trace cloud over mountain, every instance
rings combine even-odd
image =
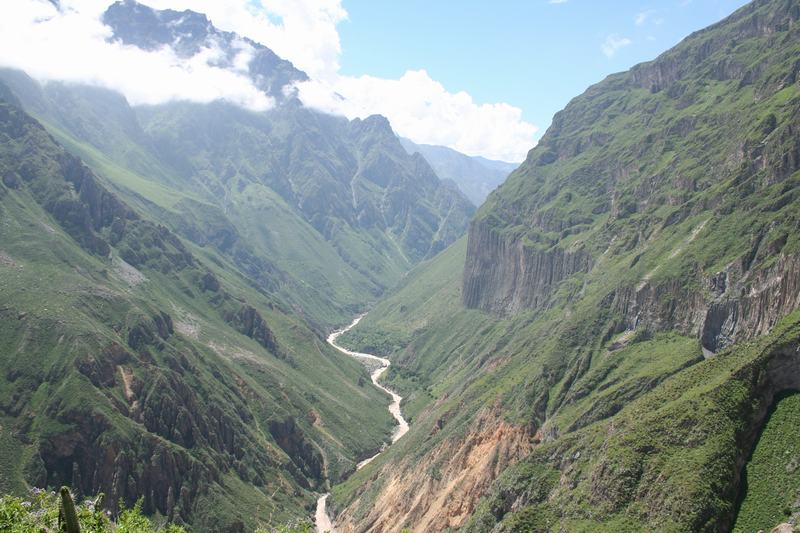
[[[388,117],[394,129],[401,135],[423,144],[444,145],[470,155],[481,155],[495,159],[519,162],[533,145],[532,139],[537,130],[535,126],[522,120],[520,109],[504,103],[479,104],[465,91],[450,93],[424,70],[406,71],[401,78],[395,80],[368,76],[353,77],[340,75],[329,85],[312,80],[298,84],[300,98],[307,105],[332,113],[343,114],[349,118],[362,117],[378,113]]]
[[[537,127],[522,119],[522,110],[506,103],[478,103],[465,91],[451,92],[422,70],[408,70],[399,79],[341,75],[339,61],[341,49],[337,25],[348,17],[339,0],[148,0],[147,5],[157,9],[190,10],[206,14],[216,28],[237,33],[265,45],[307,73],[312,80],[299,85],[300,97],[306,105],[352,118],[378,114],[385,115],[399,134],[420,143],[445,145],[469,154],[519,162],[533,145]],[[252,49],[244,43],[234,61],[221,61],[223,52],[212,41],[190,57],[180,56],[170,45],[147,51],[110,40],[111,30],[100,21],[111,0],[60,0],[58,10],[49,0],[18,0],[0,4],[0,66],[20,68],[42,81],[57,80],[98,85],[122,92],[132,104],[156,104],[173,100],[208,102],[221,98],[257,111],[269,109],[275,103],[246,73]]]
[[[257,89],[242,71],[214,66],[221,52],[213,46],[204,48],[190,58],[179,58],[170,47],[147,51],[107,40],[111,35],[110,29],[101,23],[98,13],[93,9],[99,1],[62,1],[60,10],[47,1],[22,0],[3,4],[0,15],[0,65],[22,69],[40,80],[56,80],[96,85],[119,91],[133,104],[155,104],[178,99],[200,102],[208,102],[222,98],[254,110],[265,110],[273,105],[272,99]],[[248,48],[243,46],[238,64],[247,60]]]

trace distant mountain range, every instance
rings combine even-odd
[[[506,180],[509,175],[519,164],[487,159],[480,156],[469,156],[447,147],[423,144],[417,144],[407,138],[401,138],[401,143],[409,154],[420,153],[433,168],[441,179],[453,181],[474,205],[480,206],[491,192]]]

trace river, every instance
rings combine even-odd
[[[402,399],[400,395],[379,383],[379,379],[387,370],[391,364],[389,360],[385,358],[366,353],[352,351],[337,345],[337,340],[340,336],[356,326],[365,315],[360,315],[348,326],[329,335],[326,341],[334,348],[345,354],[363,361],[371,361],[378,362],[381,366],[371,373],[372,383],[390,396],[392,400],[388,408],[390,413],[397,423],[391,438],[391,443],[396,443],[409,429],[409,425],[402,415],[400,406]],[[327,499],[330,494],[324,494],[318,499],[315,517],[315,526],[318,533],[330,532],[335,533],[332,522],[327,512]],[[357,470],[362,468],[379,456],[385,450],[385,446],[381,451],[357,464]]]

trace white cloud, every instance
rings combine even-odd
[[[567,3],[568,0],[549,0],[548,3],[551,4],[562,4]]]
[[[450,93],[424,71],[408,71],[398,79],[344,76],[339,73],[341,49],[337,25],[348,17],[339,0],[142,0],[145,4],[158,9],[192,10],[206,14],[217,28],[237,33],[264,44],[308,73],[314,82],[303,85],[301,98],[307,105],[352,118],[378,113],[387,116],[396,132],[419,143],[442,144],[469,154],[520,162],[533,144],[537,128],[522,119],[522,110],[505,103],[477,104],[467,92]],[[21,68],[37,79],[87,83],[114,89],[125,95],[132,104],[155,104],[178,99],[202,102],[223,98],[254,110],[266,109],[273,103],[244,76],[252,51],[244,43],[231,71],[208,64],[217,51],[209,48],[187,61],[179,59],[168,47],[151,53],[107,41],[111,31],[100,22],[101,15],[113,0],[61,0],[61,14],[46,0],[0,1],[0,65]]]
[[[340,76],[331,84],[313,81],[299,84],[300,98],[305,104],[330,113],[341,114],[351,119],[379,113],[387,117],[397,133],[418,143],[445,145],[468,154],[510,161],[521,161],[533,144],[532,140],[537,130],[535,126],[522,120],[520,109],[504,103],[490,104],[477,104],[467,92],[450,93],[438,82],[432,79],[425,70],[408,71],[398,80],[386,79],[369,76],[354,77]]]
[[[609,58],[614,56],[618,50],[629,45],[633,42],[631,39],[614,34],[607,36],[603,43],[601,45],[601,52]]]
[[[217,27],[244,35],[264,44],[308,73],[312,80],[302,86],[301,98],[306,105],[351,118],[380,114],[387,116],[396,132],[418,143],[441,144],[469,154],[520,162],[533,145],[537,127],[522,120],[522,110],[504,103],[477,105],[466,92],[451,93],[424,73],[409,71],[398,79],[385,79],[368,76],[351,77],[339,74],[340,41],[336,25],[349,17],[338,0],[261,0],[257,7],[247,0],[221,2],[217,0],[150,0],[149,4],[156,8],[189,9],[205,13]],[[551,0],[555,3],[563,3],[568,0]]]
[[[347,14],[339,0],[142,0],[143,3],[157,9],[190,10],[206,14],[217,28],[235,32],[267,46],[281,57],[287,59],[314,79],[327,80],[335,76],[339,69],[339,58],[341,49],[337,27],[338,23],[347,19]],[[101,2],[103,0],[79,0]],[[112,0],[104,0],[107,5]]]
[[[637,14],[634,19],[634,22],[637,27],[640,27],[644,25],[649,21],[651,24],[660,25],[664,22],[664,18],[660,17],[654,18],[653,17],[657,12],[654,10],[646,10]]]
[[[47,0],[18,0],[10,10],[6,2],[0,12],[0,65],[24,70],[30,75],[42,81],[56,80],[97,85],[121,92],[133,104],[155,104],[178,99],[200,102],[208,102],[222,98],[254,110],[267,110],[274,102],[256,88],[247,77],[235,72],[209,65],[221,52],[207,47],[188,60],[180,59],[168,48],[147,53],[134,47],[108,42],[109,30],[92,13],[98,2],[92,0],[83,3],[90,9],[79,11],[72,9],[79,2],[62,1],[63,10],[59,12]],[[245,48],[240,54],[249,54]]]

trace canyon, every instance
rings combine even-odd
[[[224,100],[133,105],[105,86],[37,80],[21,70],[0,69],[0,485],[0,504],[20,508],[31,487],[69,487],[79,507],[104,492],[104,509],[120,521],[124,508],[188,531],[318,530],[344,533],[570,531],[749,531],[800,518],[796,425],[800,374],[800,4],[797,0],[755,0],[647,62],[604,78],[568,103],[518,167],[400,138],[383,115],[347,119],[303,104],[298,87],[312,78],[266,46],[216,26],[203,13],[162,9],[122,0],[101,15],[108,42],[136,53],[169,53],[178,61],[195,61],[214,49],[214,68],[241,77],[272,105],[258,112]]]

